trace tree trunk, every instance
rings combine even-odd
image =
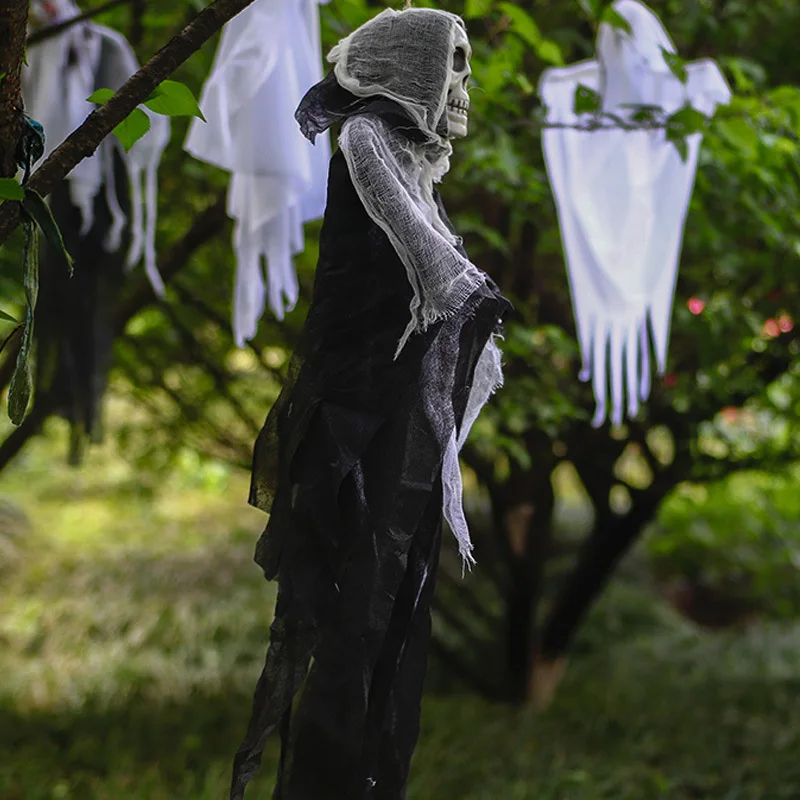
[[[506,612],[505,645],[508,699],[515,703],[524,703],[530,699],[536,639],[537,608],[543,591],[544,568],[549,550],[555,501],[551,477],[556,462],[548,438],[537,432],[528,435],[526,444],[533,465],[531,469],[513,468],[509,480],[501,486],[496,486],[491,490],[495,525],[503,540],[508,577],[504,601]]]
[[[610,579],[618,563],[629,550],[655,515],[660,504],[677,483],[676,470],[667,468],[649,488],[636,498],[630,511],[624,515],[616,515],[606,509],[604,513],[598,513],[592,531],[579,552],[577,563],[550,612],[543,628],[541,644],[541,656],[547,663],[554,663],[563,658],[587,613]]]
[[[22,130],[23,122],[23,105],[21,93],[20,77],[25,51],[29,0],[0,0],[0,81],[0,178],[13,178],[17,170],[15,154]]]

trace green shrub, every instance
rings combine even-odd
[[[800,468],[793,468],[780,475],[754,472],[736,474],[719,483],[708,485],[683,485],[663,504],[657,524],[646,538],[646,550],[657,575],[663,579],[681,578],[771,616],[794,617],[800,615]]]

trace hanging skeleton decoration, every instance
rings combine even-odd
[[[50,204],[76,266],[73,278],[68,277],[57,256],[43,246],[37,319],[37,394],[55,399],[56,410],[72,423],[73,432],[70,461],[78,461],[84,436],[99,434],[99,405],[105,388],[114,336],[114,315],[127,270],[142,260],[154,290],[161,295],[164,287],[156,267],[155,237],[158,164],[171,132],[168,118],[150,113],[151,130],[126,154],[113,136],[105,139],[90,158],[84,159],[51,195]],[[30,48],[22,77],[26,112],[44,126],[47,155],[81,124],[95,107],[86,100],[97,88],[118,89],[139,67],[130,45],[118,32],[91,22],[82,22]],[[80,14],[72,0],[32,0],[30,21],[35,25],[57,24]]]
[[[698,132],[687,137],[688,153],[685,163],[663,130],[625,130],[620,128],[583,131],[567,128],[547,128],[543,134],[544,154],[558,212],[582,357],[581,380],[592,379],[597,408],[592,424],[599,427],[607,417],[608,400],[607,364],[610,370],[611,421],[619,425],[623,417],[623,376],[627,387],[627,412],[633,417],[650,391],[649,340],[652,335],[658,374],[665,371],[670,320],[683,230],[694,180],[702,137]],[[548,111],[548,122],[566,125],[579,123],[572,104],[579,84],[600,93],[603,110],[628,120],[634,112],[632,105],[658,106],[671,114],[688,103],[703,114],[710,115],[718,104],[728,103],[731,93],[717,65],[709,59],[688,64],[685,86],[671,71],[663,54],[676,52],[673,43],[655,15],[639,0],[617,0],[612,7],[630,24],[630,33],[603,23],[597,41],[597,60],[545,71],[538,91]]]
[[[313,147],[303,138],[292,116],[305,91],[322,78],[318,4],[329,0],[258,0],[225,26],[213,67],[200,101],[207,124],[195,119],[190,128],[184,148],[197,158],[232,172],[228,198],[228,214],[235,219],[234,244],[237,261],[233,307],[233,334],[238,347],[254,337],[267,300],[277,319],[293,308],[298,298],[298,284],[291,257],[304,249],[303,223],[323,216],[327,170],[330,151],[326,135]],[[263,278],[262,259],[266,262],[267,280]]]
[[[464,560],[471,561],[471,545],[462,507],[458,451],[483,404],[501,381],[500,355],[493,336],[508,306],[491,280],[470,262],[433,186],[448,172],[452,138],[466,135],[470,46],[461,19],[448,13],[425,9],[382,12],[335,46],[328,57],[335,69],[307,93],[295,116],[309,140],[340,122],[339,148],[330,161],[328,193],[312,302],[288,383],[269,415],[255,447],[250,503],[271,513],[255,557],[268,579],[278,579],[278,599],[265,668],[258,682],[249,730],[235,760],[231,798],[240,798],[258,766],[267,735],[280,726],[282,751],[275,798],[347,800],[402,798],[417,733],[430,630],[430,608],[438,562],[443,512],[455,534]]]

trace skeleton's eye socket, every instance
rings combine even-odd
[[[465,70],[466,66],[466,50],[462,47],[457,47],[454,52],[453,59],[453,69],[457,72],[461,72]]]

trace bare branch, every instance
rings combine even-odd
[[[159,270],[166,285],[183,268],[197,250],[219,234],[224,228],[227,219],[224,192],[220,192],[214,202],[196,216],[191,227],[184,236],[173,244],[159,260]],[[116,316],[116,328],[121,332],[132,317],[156,299],[149,281],[142,279],[138,285],[122,304]]]

